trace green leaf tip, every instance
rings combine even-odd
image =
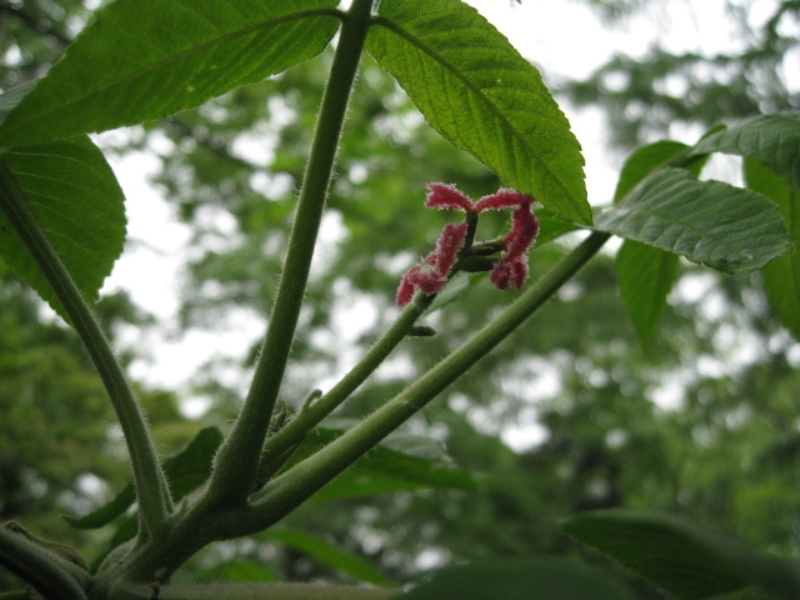
[[[561,216],[583,224],[592,224],[592,213],[587,200],[580,144],[571,131],[568,120],[548,91],[538,71],[488,22],[474,9],[457,0],[383,0],[367,41],[367,49],[380,65],[394,76],[434,129],[455,145],[473,155],[499,176],[506,185],[531,196]]]

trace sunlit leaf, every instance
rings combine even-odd
[[[316,55],[326,47],[336,31],[339,22],[333,10],[339,0],[277,0],[258,2],[245,0],[118,0],[98,9],[95,20],[69,48],[65,56],[8,115],[0,127],[0,146],[29,145],[82,133],[96,132],[162,117],[193,107],[239,86],[255,83]]]
[[[708,136],[699,142],[692,151],[693,155],[715,152],[729,153],[756,159],[770,167],[794,189],[800,188],[800,115],[760,115]]]
[[[690,260],[729,273],[763,268],[771,260],[783,254],[788,246],[788,236],[775,204],[760,194],[716,181],[698,181],[689,172],[678,169],[666,169],[656,172],[634,190],[625,203],[603,212],[596,217],[597,229],[685,256]]]
[[[771,305],[783,324],[796,338],[800,340],[800,256],[797,249],[800,244],[800,190],[790,188],[784,180],[776,175],[771,169],[752,159],[747,159],[744,164],[745,179],[749,188],[767,196],[777,203],[786,226],[790,233],[793,246],[790,251],[768,264],[763,271],[765,289]]]
[[[633,596],[610,577],[597,570],[569,559],[549,557],[539,557],[527,559],[508,558],[478,561],[435,571],[425,576],[407,592],[396,597],[405,600],[519,600],[524,598],[548,600],[632,600]]]
[[[85,298],[90,302],[96,301],[99,290],[123,249],[126,230],[124,195],[113,172],[100,151],[87,137],[79,137],[71,140],[51,142],[0,154],[0,161],[4,167],[0,172],[0,194],[20,193]],[[0,213],[0,256],[43,298],[66,319],[64,309],[25,245],[2,212]]]
[[[771,556],[755,552],[730,539],[725,538],[680,519],[656,512],[627,509],[614,509],[577,514],[562,521],[561,527],[563,531],[616,560],[681,600],[696,600],[733,592],[758,584],[766,591],[788,600],[800,597],[800,571],[793,565]]]
[[[367,49],[397,80],[433,127],[455,145],[467,151],[498,174],[505,184],[534,197],[553,211],[571,220],[590,225],[593,216],[586,198],[582,157],[579,144],[570,130],[568,121],[547,90],[538,71],[516,51],[504,37],[474,9],[458,0],[384,0],[367,40]]]

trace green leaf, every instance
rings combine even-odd
[[[354,553],[331,544],[320,537],[306,532],[288,529],[271,529],[258,536],[263,539],[269,539],[303,552],[320,562],[336,569],[358,581],[381,586],[394,585],[394,581],[386,576],[369,561]]]
[[[661,140],[638,149],[628,157],[622,169],[614,195],[614,203],[618,203],[651,173],[659,167],[667,164],[678,155],[689,147],[682,143],[669,140]]]
[[[0,146],[26,145],[129,125],[169,115],[193,107],[237,87],[257,82],[315,56],[325,48],[338,28],[337,0],[275,0],[255,2],[248,0],[118,0],[97,10],[95,23],[88,27],[70,47],[65,56],[8,115],[0,128]]]
[[[409,600],[516,600],[526,598],[548,600],[632,600],[633,596],[619,584],[595,569],[569,559],[549,557],[538,557],[529,559],[507,558],[478,561],[468,564],[444,568],[424,576],[421,582],[397,597]]]
[[[760,194],[716,181],[698,181],[689,172],[679,169],[662,169],[652,174],[629,195],[626,203],[600,213],[595,220],[597,229],[686,256],[689,260],[729,273],[762,268],[771,260],[783,254],[788,246],[788,236],[775,204]]]
[[[550,209],[569,219],[589,225],[593,215],[587,202],[580,145],[570,130],[568,121],[547,90],[538,71],[519,54],[503,36],[474,9],[457,0],[384,0],[367,39],[367,49],[385,69],[393,75],[432,126],[450,142],[473,155],[496,173],[508,185],[534,197]]]
[[[791,188],[769,168],[752,158],[744,161],[744,175],[748,187],[770,198],[778,204],[781,215],[790,234],[793,247],[789,252],[769,263],[763,270],[765,290],[770,302],[781,323],[800,341],[800,256],[797,251],[800,240],[800,190]]]
[[[717,152],[729,153],[756,159],[770,167],[794,189],[800,188],[800,115],[760,115],[708,136],[701,140],[691,152],[696,155]]]
[[[755,552],[733,541],[671,516],[654,512],[629,509],[614,509],[579,514],[562,520],[561,529],[570,535],[618,561],[681,600],[696,600],[733,592],[755,585],[761,586],[765,591],[787,599],[795,599],[800,596],[800,571],[793,565],[771,556]]]
[[[667,303],[667,298],[677,278],[678,258],[675,254],[631,240],[625,240],[617,255],[616,264],[620,293],[632,322],[643,344],[648,344],[660,320]],[[656,170],[665,166],[688,149],[687,145],[675,141],[663,140],[643,147],[635,151],[625,162],[614,195],[614,204],[623,200],[649,175]],[[689,172],[698,175],[704,161],[700,160],[692,162]]]
[[[4,182],[19,189],[57,253],[88,302],[96,301],[101,286],[123,249],[126,230],[124,195],[113,172],[100,151],[86,136],[71,140],[46,143],[0,154],[0,159],[13,180]],[[0,212],[0,256],[66,320],[63,308],[23,242],[4,215]]]
[[[453,467],[441,445],[427,438],[417,436],[394,434],[388,438],[314,495],[314,500],[324,501],[364,497],[401,491],[435,488],[446,488],[466,490],[475,489],[476,483],[472,475],[467,471]],[[304,442],[287,465],[287,469],[314,453],[344,433],[343,429],[318,428]]]
[[[635,328],[643,344],[648,343],[660,321],[667,304],[667,297],[677,279],[679,259],[677,255],[639,242],[625,240],[616,256],[616,268],[620,289],[620,293]]]
[[[198,432],[189,444],[179,452],[165,460],[163,464],[170,486],[173,498],[177,501],[202,484],[209,477],[214,456],[223,439],[218,427],[206,427]],[[133,484],[129,483],[114,499],[81,518],[64,517],[72,526],[79,529],[92,529],[103,527],[122,514],[134,503],[136,498]]]

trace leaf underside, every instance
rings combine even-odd
[[[163,117],[198,105],[237,87],[257,82],[318,54],[326,47],[338,28],[335,8],[339,0],[228,0],[224,2],[204,0],[118,0],[98,10],[94,21],[69,48],[65,56],[8,115],[0,128],[0,146],[28,145],[85,133],[101,131]]]
[[[81,292],[90,303],[96,301],[101,286],[123,249],[126,230],[124,195],[102,153],[86,136],[47,143],[0,154],[0,160],[5,164],[28,205]],[[62,316],[66,318],[63,308],[23,242],[4,215],[0,212],[0,254],[4,261]]]
[[[394,76],[434,129],[455,145],[473,155],[496,173],[507,185],[532,196],[556,213],[580,223],[591,224],[592,216],[586,197],[582,157],[579,143],[570,130],[568,121],[549,93],[537,70],[518,53],[505,37],[472,8],[457,0],[384,0],[367,40],[367,49],[383,68]]]

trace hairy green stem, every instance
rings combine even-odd
[[[283,475],[275,479],[252,497],[253,507],[233,515],[236,524],[246,531],[253,531],[270,526],[287,514],[362,456],[424,406],[480,359],[488,353],[532,315],[586,264],[610,237],[607,233],[593,232],[581,244],[549,270],[496,319],[487,325],[470,340],[393,399],[351,430]]]
[[[206,497],[209,502],[243,502],[255,483],[260,456],[287,362],[297,323],[332,174],[347,107],[370,22],[373,0],[355,0],[349,11],[343,15],[343,25],[330,76],[323,101],[291,235],[273,311],[251,385],[242,410],[228,438],[219,451]]]
[[[27,204],[13,174],[0,157],[0,207],[25,244],[42,273],[50,284],[85,346],[103,381],[124,434],[133,469],[143,538],[149,534],[156,535],[164,526],[173,507],[166,478],[140,406],[98,322],[69,273],[47,238]]]
[[[85,600],[86,596],[85,590],[91,579],[89,573],[58,555],[47,550],[25,537],[5,528],[0,528],[0,565],[17,575],[47,597],[68,600]]]

